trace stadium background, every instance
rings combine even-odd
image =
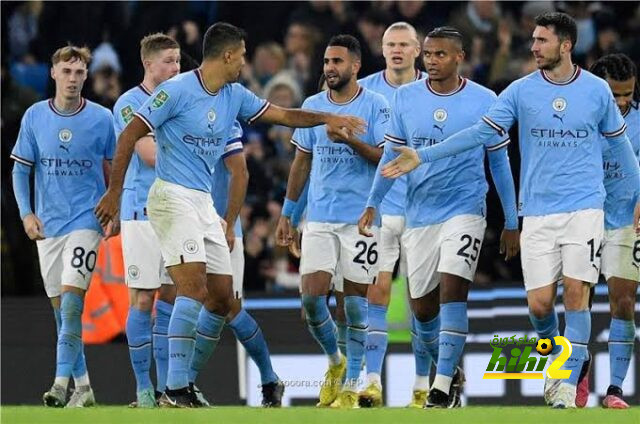
[[[412,23],[422,35],[434,27],[446,24],[457,26],[465,34],[467,58],[462,70],[464,75],[499,92],[510,82],[536,68],[528,49],[534,16],[548,10],[565,10],[578,20],[578,39],[573,58],[584,68],[605,53],[624,52],[640,63],[640,7],[638,2],[427,2],[414,1],[350,2],[143,2],[2,2],[2,276],[2,404],[39,403],[39,394],[53,375],[55,356],[53,318],[42,287],[35,246],[24,234],[12,192],[9,154],[14,145],[22,114],[31,104],[53,94],[49,59],[54,50],[68,42],[91,47],[94,57],[83,95],[111,109],[119,95],[142,80],[138,41],[149,32],[164,31],[176,37],[185,53],[200,61],[202,36],[208,25],[222,19],[247,29],[247,62],[241,81],[256,93],[281,106],[297,106],[314,91],[321,71],[324,46],[330,36],[342,32],[356,35],[363,45],[362,77],[384,68],[380,40],[387,24],[400,20]],[[316,345],[299,319],[297,261],[275,245],[273,235],[284,195],[289,167],[294,151],[288,141],[292,131],[278,126],[259,125],[245,129],[244,141],[250,175],[247,201],[242,211],[246,258],[245,289],[246,303],[263,328],[274,357],[276,371],[286,368],[292,379],[313,380],[308,370],[325,367]],[[488,226],[476,279],[472,291],[470,337],[465,356],[469,404],[539,404],[537,383],[482,381],[480,377],[490,355],[489,339],[495,335],[532,334],[526,311],[519,258],[505,264],[498,252],[498,237],[503,222],[496,193],[491,189],[488,196]],[[256,401],[255,368],[241,359],[239,368],[227,366],[237,362],[237,349],[228,331],[203,376],[201,386],[219,404],[240,404],[243,398]],[[122,334],[109,343],[87,347],[88,366],[100,403],[124,403],[134,398],[134,383]],[[605,284],[599,284],[595,304],[591,348],[596,358],[591,387],[601,393],[608,384],[608,361],[606,353],[609,319]],[[394,370],[385,374],[388,404],[401,405],[407,401],[413,368],[406,342],[391,345],[386,365]],[[639,363],[636,355],[624,388],[632,403],[638,404]],[[310,403],[316,389],[310,392],[288,389],[292,404]],[[395,306],[397,329],[403,326],[402,281],[393,286],[401,301]],[[509,146],[513,174],[518,179],[519,155],[516,142]],[[116,278],[105,283],[122,286]],[[402,341],[402,331],[394,336]],[[294,366],[302,358],[299,370]],[[517,139],[514,127],[511,137]]]

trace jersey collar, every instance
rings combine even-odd
[[[363,91],[363,87],[359,86],[357,91],[352,98],[348,100],[345,102],[341,103],[334,101],[331,97],[330,90],[327,90],[327,97],[328,99],[332,104],[341,106],[346,105],[354,101]]]
[[[452,91],[448,93],[441,93],[434,90],[431,86],[429,82],[429,78],[426,78],[425,81],[426,86],[429,91],[434,94],[442,97],[451,96],[463,90],[466,85],[467,81],[467,79],[459,76],[459,84],[457,88]]]
[[[386,71],[384,70],[383,69],[382,74],[383,79],[390,87],[394,88],[398,88],[399,86],[400,85],[395,85],[390,82],[386,77]],[[420,79],[421,73],[419,69],[415,69],[415,76],[413,81],[410,82],[414,82]]]
[[[48,99],[48,104],[51,110],[58,115],[64,117],[70,117],[76,115],[82,111],[86,105],[86,101],[85,99],[81,97],[80,103],[78,107],[75,111],[65,113],[65,112],[60,111],[55,107],[53,99]]]
[[[140,83],[138,86],[142,92],[143,91],[147,96],[151,96],[152,95],[152,91],[147,88],[143,83]]]
[[[206,93],[212,96],[216,96],[217,95],[219,91],[213,92],[212,92],[208,89],[204,83],[204,82],[200,68],[198,68],[194,70],[194,72],[201,86]]]
[[[574,66],[574,72],[570,78],[566,81],[562,82],[556,82],[550,79],[547,75],[545,71],[546,70],[540,70],[542,76],[544,80],[554,85],[564,86],[569,84],[576,80],[579,76],[581,72],[581,68],[579,66],[575,65]]]

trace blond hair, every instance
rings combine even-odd
[[[159,33],[150,34],[144,37],[140,42],[140,53],[142,60],[148,59],[152,55],[163,50],[170,49],[179,49],[180,47],[177,41],[173,38],[165,34],[158,32]]]
[[[68,45],[55,51],[51,58],[52,64],[55,65],[60,62],[63,62],[79,60],[88,66],[92,58],[91,52],[89,48],[85,46],[83,47],[79,47],[72,45]]]

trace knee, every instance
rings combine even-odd
[[[328,308],[326,304],[326,296],[317,296],[302,294],[302,301],[303,307],[305,311],[308,322],[316,322],[323,319],[328,312]]]
[[[542,319],[548,315],[553,312],[553,308],[554,306],[552,301],[545,299],[539,299],[535,298],[533,299],[529,299],[528,303],[529,311],[531,315],[538,319]]]
[[[389,306],[390,296],[390,287],[384,287],[386,286],[376,284],[369,287],[367,295],[368,300],[370,304],[385,306]]]
[[[362,328],[367,326],[367,299],[363,297],[355,296],[346,296],[345,299],[345,309],[347,321],[349,326]]]
[[[212,299],[211,297],[207,297],[204,302],[204,306],[208,311],[224,317],[228,316],[232,309],[231,299],[222,299],[218,298]]]
[[[624,295],[618,297],[612,298],[612,306],[611,304],[612,315],[616,318],[626,320],[634,320],[635,296]]]
[[[175,285],[162,284],[158,291],[158,299],[170,304],[172,304],[175,302],[176,294],[176,289]]]
[[[586,283],[580,284],[570,284],[572,285],[564,284],[563,300],[566,310],[579,310],[586,309],[588,305],[589,298],[590,288]]]
[[[134,308],[144,312],[148,312],[152,310],[154,299],[154,291],[149,290],[145,290],[139,292],[131,306],[135,307]]]

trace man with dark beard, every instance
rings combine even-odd
[[[277,243],[283,246],[291,244],[294,236],[290,219],[307,179],[310,181],[307,208],[307,222],[303,235],[300,272],[302,276],[302,301],[310,331],[329,358],[329,368],[320,392],[319,407],[334,406],[349,408],[358,408],[357,380],[361,369],[368,329],[368,312],[367,291],[377,275],[377,238],[379,222],[374,223],[374,238],[368,238],[359,234],[357,224],[360,212],[364,207],[382,152],[386,127],[390,117],[388,102],[382,96],[358,85],[357,78],[361,59],[360,44],[351,35],[337,35],[330,40],[324,56],[324,72],[328,89],[308,98],[302,107],[335,114],[356,116],[367,122],[367,132],[358,138],[352,132],[347,136],[320,127],[295,131],[291,141],[298,148],[290,173],[285,201],[276,234]],[[330,315],[326,300],[332,278],[339,269],[344,279],[344,306],[347,324],[347,361],[338,349],[335,324]],[[341,383],[346,370],[346,382]]]
[[[519,139],[522,164],[520,182],[519,214],[524,217],[521,237],[522,265],[531,323],[540,337],[554,340],[551,363],[561,351],[553,338],[559,336],[557,315],[554,307],[558,282],[562,280],[564,288],[565,326],[564,336],[572,344],[572,352],[564,367],[570,371],[568,379],[546,379],[544,393],[545,400],[555,408],[573,408],[584,403],[584,396],[576,397],[577,385],[587,384],[590,359],[587,349],[591,331],[591,319],[588,308],[589,288],[598,281],[600,270],[600,249],[604,234],[603,148],[617,162],[624,177],[619,181],[637,202],[640,186],[639,166],[625,131],[626,125],[606,82],[572,63],[571,54],[577,40],[576,22],[564,13],[547,13],[537,16],[531,49],[539,70],[514,82],[502,92],[497,101],[478,123],[453,135],[437,145],[416,150],[406,147],[397,148],[402,154],[383,168],[383,176],[396,177],[406,173],[423,163],[454,155],[480,145],[489,146],[495,133],[504,135],[517,119],[519,123]],[[638,230],[637,207],[633,225]],[[608,143],[601,142],[603,135]]]

